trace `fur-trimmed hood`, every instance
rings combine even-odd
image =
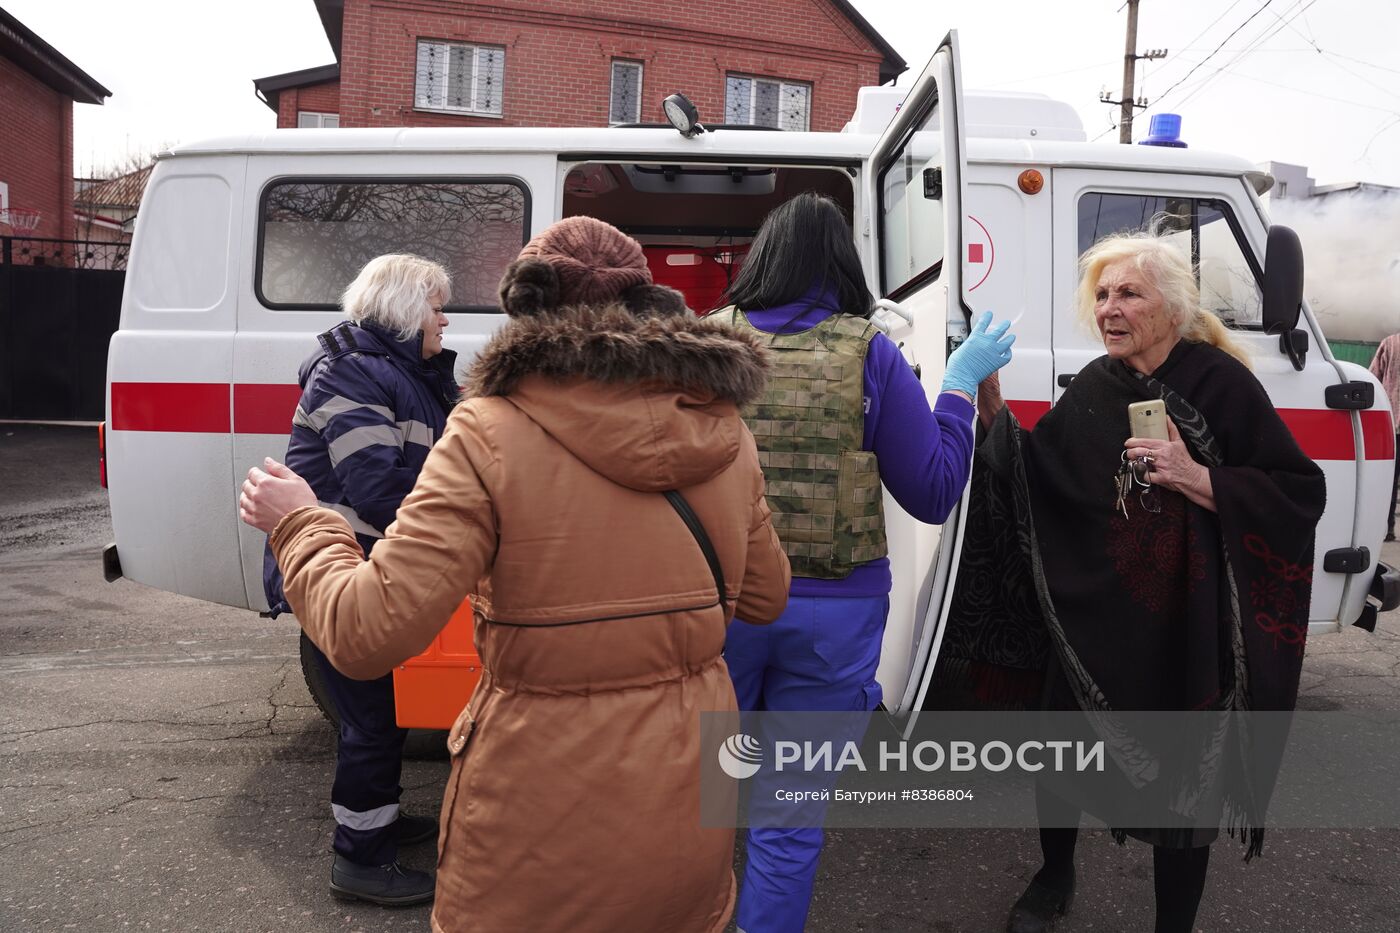
[[[767,379],[768,359],[759,339],[721,324],[687,315],[643,318],[620,304],[600,308],[565,308],[551,313],[510,320],[488,343],[469,370],[464,391],[465,398],[505,397],[591,468],[630,488],[651,491],[683,487],[706,480],[733,461],[745,434],[737,409],[757,398]]]
[[[535,373],[555,380],[579,376],[605,383],[649,381],[693,391],[706,391],[742,406],[756,399],[767,379],[768,359],[760,339],[716,322],[691,316],[641,317],[618,303],[601,309],[566,308],[554,313],[510,320],[488,343],[471,366],[463,393],[465,397],[510,395],[522,377]]]

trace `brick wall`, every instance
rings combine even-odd
[[[723,123],[725,76],[729,71],[812,83],[811,130],[838,131],[854,110],[858,87],[877,84],[880,52],[825,0],[714,0],[705,4],[660,3],[655,0],[537,0],[511,7],[436,0],[345,0],[339,96],[341,126],[607,125],[612,58],[643,62],[642,120],[661,122],[660,99],[680,89],[699,107],[702,122]],[[503,46],[507,51],[502,117],[436,113],[414,110],[415,45],[419,37]],[[287,124],[287,93],[281,103],[278,125],[295,125],[295,105]]]
[[[319,84],[285,90],[279,93],[277,127],[282,128],[295,128],[297,124],[297,114],[301,111],[324,113],[340,113],[340,86],[338,80]]]
[[[73,189],[72,175],[73,141],[72,99],[53,90],[7,59],[0,59],[0,150],[0,180],[9,186],[9,207],[39,209],[42,213],[40,224],[32,236],[72,239],[75,233],[72,205]],[[11,234],[11,227],[0,223],[0,233]]]

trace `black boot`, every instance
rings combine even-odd
[[[1042,826],[1038,833],[1044,863],[1026,890],[1013,906],[1007,922],[1007,933],[1044,933],[1053,929],[1057,919],[1067,912],[1073,899],[1075,884],[1074,857],[1078,831],[1073,825],[1078,821],[1079,813],[1076,808],[1050,793],[1048,789],[1038,783],[1036,795],[1037,810]]]
[[[1074,881],[1072,875],[1066,888],[1050,886],[1034,878],[1026,890],[1013,906],[1007,922],[1007,933],[1045,933],[1054,929],[1056,920],[1069,910],[1074,896]]]
[[[1169,849],[1154,845],[1154,891],[1156,899],[1156,914],[1155,933],[1191,933],[1207,879],[1210,846],[1186,849]]]
[[[384,866],[364,866],[356,864],[336,853],[333,863],[330,889],[333,896],[342,900],[360,900],[387,906],[408,906],[429,902],[434,898],[435,879],[426,872],[403,868],[397,861]]]

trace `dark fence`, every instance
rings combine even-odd
[[[130,249],[130,242],[63,240],[59,239],[18,237],[0,237],[0,265],[36,266],[79,269],[125,270]]]
[[[127,244],[103,243],[0,237],[0,377],[0,418],[43,420],[101,420],[105,410],[105,374],[108,344],[119,323]]]

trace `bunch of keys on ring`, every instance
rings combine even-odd
[[[1139,501],[1144,511],[1155,514],[1161,512],[1161,503],[1156,487],[1151,484],[1148,477],[1154,462],[1151,455],[1129,460],[1127,450],[1121,453],[1121,461],[1115,480],[1117,495],[1115,509],[1123,513],[1125,520],[1129,518],[1127,502],[1135,486],[1139,488]]]

